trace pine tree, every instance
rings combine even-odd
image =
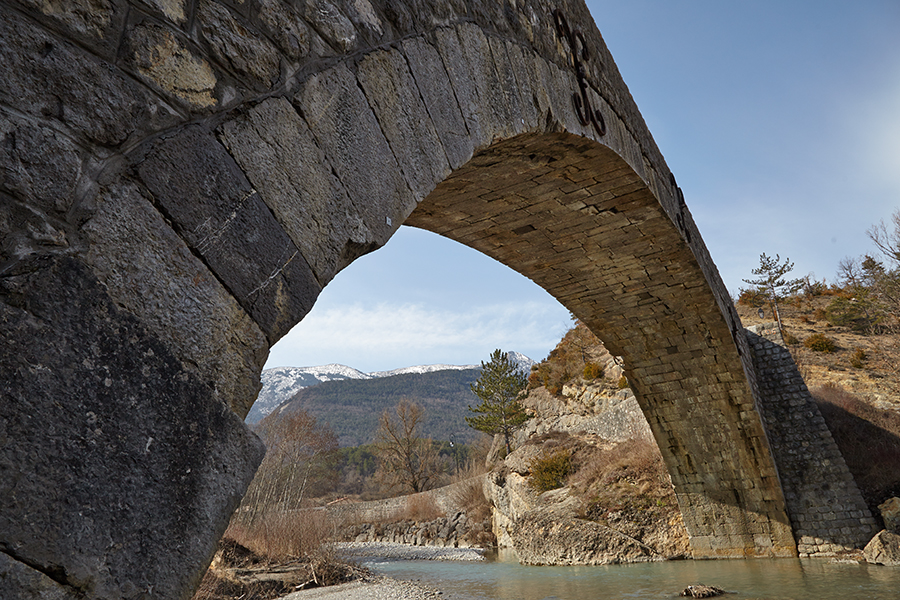
[[[475,429],[492,435],[503,434],[507,453],[511,452],[510,436],[530,418],[517,398],[527,385],[527,379],[516,364],[509,359],[508,355],[497,349],[492,354],[489,363],[482,362],[482,372],[478,380],[470,386],[472,391],[482,402],[476,407],[467,407],[475,415],[464,418],[468,424]]]
[[[775,258],[768,257],[764,252],[760,256],[760,266],[752,270],[752,274],[758,276],[756,279],[743,279],[744,282],[755,286],[758,291],[765,293],[772,305],[774,314],[780,331],[782,331],[782,325],[778,308],[778,300],[797,291],[804,284],[801,278],[788,280],[784,277],[793,270],[794,264],[787,259],[782,264],[777,253]]]

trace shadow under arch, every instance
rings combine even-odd
[[[436,187],[407,218],[404,224],[429,230],[481,251],[536,282],[576,315],[604,342],[610,351],[623,357],[628,378],[660,447],[673,482],[695,557],[760,556],[793,556],[796,551],[776,471],[738,346],[703,270],[680,230],[639,175],[614,151],[589,139],[565,133],[525,134],[500,141],[479,152]]]

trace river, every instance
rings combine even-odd
[[[604,566],[550,567],[529,567],[518,564],[513,553],[506,552],[482,562],[418,561],[366,559],[363,563],[377,573],[398,579],[413,580],[440,589],[447,600],[499,599],[503,600],[576,600],[641,599],[673,599],[687,586],[700,583],[721,588],[731,593],[723,597],[738,600],[900,600],[900,569],[824,559],[774,559],[699,561],[693,560]]]

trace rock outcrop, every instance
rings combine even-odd
[[[524,403],[535,415],[517,436],[519,447],[489,474],[485,482],[485,495],[491,499],[493,514],[493,530],[499,546],[514,548],[521,563],[535,565],[591,565],[660,560],[688,553],[687,538],[679,512],[660,520],[638,524],[620,511],[604,515],[603,522],[584,518],[586,501],[570,486],[539,493],[531,486],[530,479],[533,462],[544,455],[557,439],[567,439],[585,452],[611,450],[619,442],[638,439],[653,443],[647,424],[630,390],[619,390],[606,380],[599,380],[589,384],[566,385],[561,396],[553,396],[544,388],[533,389]]]
[[[864,550],[864,554],[865,558],[868,563],[895,567],[900,566],[900,536],[882,529],[867,545]]]
[[[892,497],[881,504],[878,507],[885,525],[885,529],[889,532],[896,534],[900,534],[900,498],[896,497]]]

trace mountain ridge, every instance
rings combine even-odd
[[[480,365],[460,365],[438,364],[410,366],[387,371],[375,371],[367,373],[343,364],[332,363],[326,365],[299,367],[276,367],[264,370],[261,375],[262,386],[256,401],[245,419],[248,424],[256,424],[283,403],[289,400],[301,390],[326,382],[349,380],[367,380],[411,374],[423,374],[444,371],[458,371],[480,369]],[[517,363],[524,372],[528,373],[535,361],[523,354],[513,351],[507,353],[513,361]]]

